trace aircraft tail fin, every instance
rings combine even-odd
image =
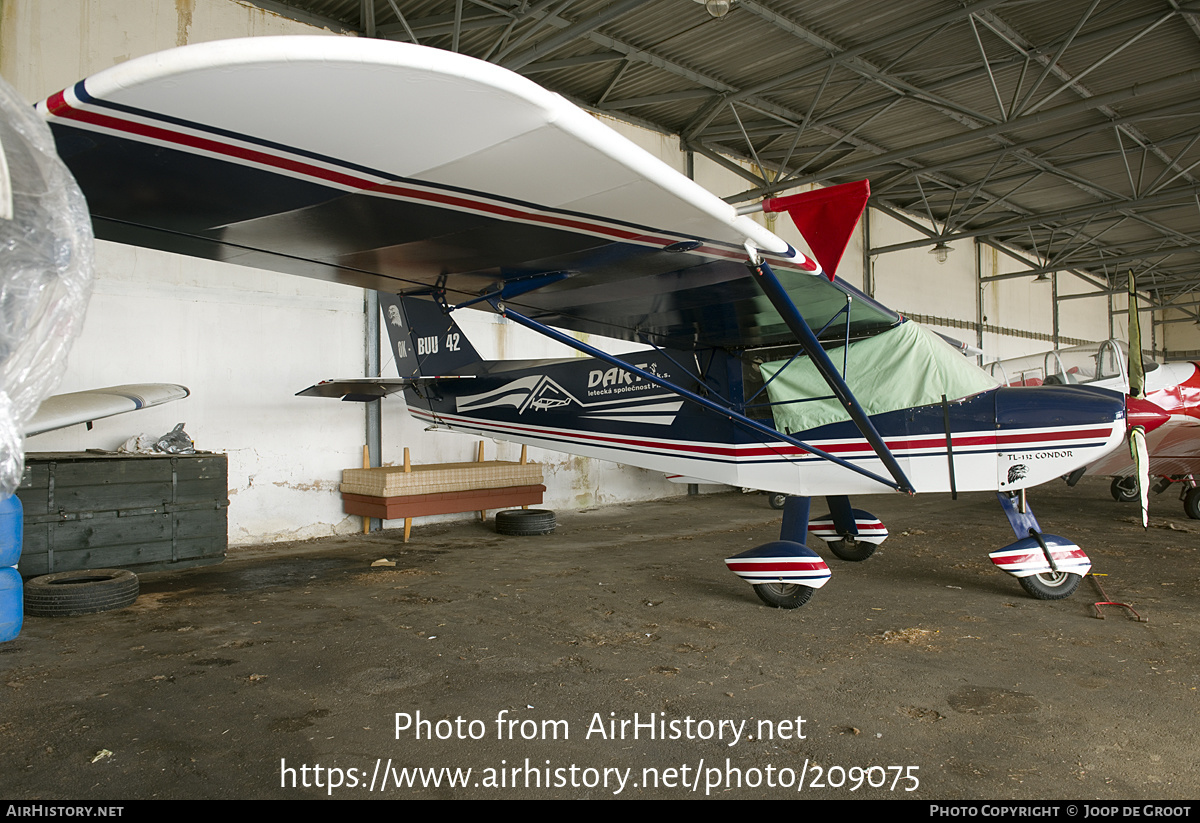
[[[398,296],[380,292],[379,300],[400,377],[412,379],[454,375],[483,360],[451,316],[445,313],[439,305],[431,300],[406,296]]]

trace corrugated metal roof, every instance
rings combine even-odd
[[[738,0],[725,19],[712,19],[701,4],[687,0],[258,0],[257,5],[329,27],[459,51],[512,68],[585,106],[680,135],[684,146],[719,160],[731,156],[767,166],[769,182],[745,170],[745,201],[785,185],[871,178],[874,206],[902,215],[932,216],[937,224],[927,242],[974,235],[1028,252],[1032,270],[1068,268],[1090,277],[1099,289],[1121,289],[1130,269],[1159,306],[1179,301],[1200,286],[1200,7],[1194,0],[967,0]]]

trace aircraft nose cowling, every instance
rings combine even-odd
[[[999,444],[998,464],[999,486],[1001,490],[1025,488],[1068,474],[1116,448],[1124,439],[1126,410],[1124,395],[1103,389],[1081,386],[1043,386],[1039,387],[1008,387],[999,389],[996,396],[996,416]]]
[[[1003,427],[1042,427],[1054,425],[1111,425],[1125,419],[1125,395],[1109,390],[1086,386],[1042,386],[1038,387],[1001,387],[997,393],[997,423]]]
[[[1127,409],[1127,428],[1131,429],[1136,426],[1140,426],[1147,432],[1153,431],[1170,419],[1170,414],[1151,401],[1141,398],[1128,397],[1126,401]]]

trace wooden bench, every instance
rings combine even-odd
[[[541,465],[527,462],[527,450],[523,445],[520,463],[505,461],[484,461],[484,444],[481,440],[476,462],[445,464],[411,465],[408,447],[404,451],[404,466],[344,470],[341,488],[344,512],[364,517],[364,532],[369,528],[369,518],[388,519],[404,519],[404,543],[409,541],[413,517],[477,511],[484,520],[488,509],[502,509],[542,504],[545,489]]]

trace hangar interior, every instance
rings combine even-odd
[[[1126,335],[1126,278],[1135,276],[1146,345],[1160,361],[1200,354],[1199,272],[1200,8],[1175,0],[1027,2],[1020,0],[922,0],[906,3],[654,0],[257,0],[5,0],[0,19],[0,73],[31,104],[104,68],[175,46],[229,38],[298,34],[391,39],[460,52],[513,70],[578,104],[659,158],[733,204],[867,177],[873,198],[837,274],[891,308],[975,346],[988,361]],[[355,532],[361,521],[343,513],[337,490],[342,470],[360,465],[362,447],[377,425],[382,464],[400,463],[406,446],[420,463],[474,460],[478,440],[425,431],[391,398],[376,423],[357,406],[294,397],[297,391],[321,379],[370,375],[367,310],[362,290],[100,241],[94,292],[60,392],[133,382],[179,382],[191,387],[191,398],[175,404],[31,438],[30,451],[111,449],[141,431],[158,435],[184,420],[198,447],[229,454],[229,540],[234,545]],[[555,453],[530,454],[546,466],[547,507],[569,509],[682,494],[684,489],[653,473]],[[485,357],[559,356],[561,351],[494,315],[479,313],[465,329]],[[800,249],[806,244],[783,217],[766,225]],[[487,442],[488,458],[517,459],[518,445]]]

